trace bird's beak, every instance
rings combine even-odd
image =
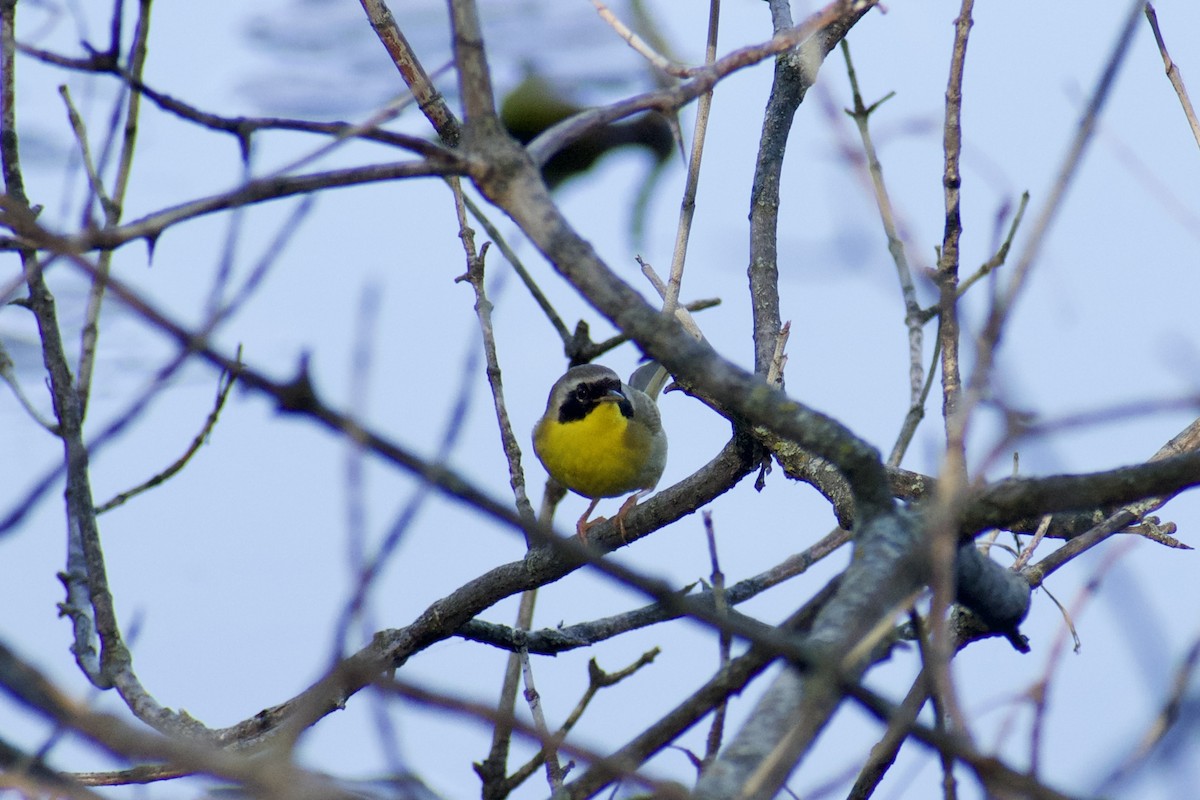
[[[620,389],[610,389],[606,394],[598,399],[602,402],[621,402],[628,399]]]

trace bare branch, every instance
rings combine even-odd
[[[1198,145],[1200,145],[1200,122],[1192,105],[1182,78],[1181,72],[1169,54],[1158,23],[1157,14],[1152,4],[1148,2],[1145,5],[1144,12],[1150,25],[1161,56],[1163,60],[1167,76],[1179,99],[1187,120]]]

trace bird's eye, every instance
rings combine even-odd
[[[620,392],[620,381],[594,381],[578,384],[572,392],[572,396],[579,402],[585,404],[590,404],[605,398],[614,390]]]

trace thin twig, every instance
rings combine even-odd
[[[244,159],[250,150],[253,134],[266,130],[278,130],[311,133],[337,137],[348,136],[404,149],[420,154],[447,152],[447,148],[425,139],[407,134],[375,128],[363,129],[361,125],[337,121],[328,122],[276,117],[228,117],[204,110],[151,87],[142,80],[135,78],[114,59],[105,57],[75,60],[19,42],[17,48],[19,52],[41,62],[69,69],[100,74],[110,74],[121,79],[126,86],[152,102],[161,109],[184,120],[212,130],[228,134],[236,138]],[[450,67],[448,63],[434,72],[435,76]]]
[[[140,94],[129,91],[112,196],[106,198],[102,189],[102,184],[93,167],[89,172],[93,177],[93,186],[104,210],[104,228],[111,228],[119,223],[131,173],[141,109]],[[105,289],[105,281],[111,269],[111,253],[105,252],[98,260],[98,273],[90,288],[84,324],[81,335],[81,353],[76,377],[82,412],[85,416],[90,394],[91,382],[99,333],[99,320]],[[139,12],[130,47],[129,72],[135,80],[140,80],[146,60],[151,6],[149,2],[138,3]],[[86,134],[80,121],[77,131],[86,157]],[[113,123],[115,127],[117,116],[116,112],[122,102],[119,98],[114,108]]]
[[[102,210],[107,218],[115,210],[113,201],[107,194],[91,153],[86,126],[71,97],[69,87],[64,84],[59,87],[59,93],[66,107],[68,118],[76,140],[91,192],[96,196]],[[90,206],[83,211],[86,218],[90,213]]]
[[[1193,547],[1183,543],[1172,535],[1176,530],[1175,524],[1170,522],[1163,524],[1155,517],[1146,517],[1142,522],[1129,528],[1126,532],[1141,536],[1149,540],[1174,549],[1193,550]]]
[[[699,96],[686,178],[681,200],[677,231],[662,312],[666,317],[672,317],[678,304],[690,233],[695,211],[695,204],[707,127],[714,94],[710,90]],[[720,12],[720,0],[710,0],[708,27],[705,54],[705,66],[710,67],[715,62]]]
[[[878,209],[892,259],[896,267],[905,311],[905,323],[908,330],[910,389],[910,407],[916,407],[921,397],[925,371],[923,367],[923,327],[915,287],[904,244],[899,232],[896,216],[884,178],[882,167],[871,136],[869,122],[870,115],[895,94],[890,93],[867,107],[863,101],[847,42],[843,40],[840,46],[844,57],[854,105],[853,109],[846,111],[858,128]]]
[[[482,783],[481,796],[484,800],[503,800],[520,781],[507,775],[507,763],[512,740],[513,729],[508,720],[515,718],[515,705],[520,683],[522,656],[528,657],[528,650],[514,648],[506,661],[506,666],[497,707],[496,719],[492,732],[492,742],[487,759],[473,766]],[[531,627],[538,593],[535,588],[522,593],[515,623],[515,630],[525,632]],[[536,765],[530,768],[530,775]]]
[[[943,185],[945,192],[945,224],[942,246],[936,274],[940,311],[938,337],[941,350],[941,372],[946,448],[940,469],[935,507],[931,516],[930,562],[932,597],[929,614],[931,629],[931,657],[928,663],[932,693],[938,697],[957,731],[970,742],[969,729],[955,690],[950,671],[953,644],[948,622],[948,612],[954,600],[954,567],[958,544],[958,518],[967,485],[966,434],[969,410],[960,406],[962,387],[959,365],[960,330],[957,311],[959,256],[958,244],[962,229],[960,211],[962,89],[966,55],[972,21],[973,0],[963,0],[957,17],[945,101]]]
[[[640,267],[642,272],[663,301],[665,311],[668,285],[664,283],[651,264],[637,255],[636,260]],[[675,318],[686,331],[698,341],[703,341],[704,337],[702,332],[687,308],[676,304],[673,310]]]
[[[418,102],[418,106],[433,126],[443,143],[450,147],[457,147],[461,133],[460,124],[446,103],[445,99],[436,88],[383,0],[359,0],[379,39],[389,54],[411,92]]]
[[[910,622],[915,632],[921,659],[923,673],[930,673],[935,667],[931,660],[933,656],[929,634],[929,627],[914,607],[909,613]],[[938,756],[942,767],[944,795],[945,800],[954,800],[957,794],[957,790],[953,772],[954,761],[946,752],[939,752]],[[947,730],[947,711],[938,693],[934,692],[929,695],[932,702],[935,728],[943,732]]]
[[[1040,523],[1033,537],[1027,545],[1023,548],[1018,557],[1011,567],[1014,571],[1021,571],[1029,561],[1037,547],[1044,538],[1052,520],[1052,515],[1045,515]]]
[[[567,735],[577,724],[600,690],[615,685],[654,661],[661,652],[657,647],[646,652],[630,665],[616,672],[609,673],[600,668],[595,659],[591,659],[588,664],[588,687],[551,740],[555,742],[563,741]],[[543,760],[546,747],[524,765],[516,770],[505,783],[513,789],[533,773]]]
[[[581,345],[573,341],[568,353],[573,355],[573,362],[590,361],[630,341],[630,337],[622,332],[596,343],[585,342]],[[720,298],[709,298],[684,304],[676,308],[676,317],[687,331],[699,340],[703,340],[703,335],[691,314],[721,305]],[[659,279],[655,285],[661,296],[663,283]],[[690,321],[684,322],[685,316]],[[645,262],[638,261],[646,267]],[[576,338],[580,338],[577,330]]]
[[[695,71],[691,68],[676,64],[666,57],[658,52],[641,37],[627,26],[600,0],[591,0],[600,17],[636,52],[641,55],[652,65],[663,72],[676,77],[686,77]]]
[[[796,51],[782,54],[775,59],[771,89],[764,113],[750,197],[749,286],[752,309],[752,332],[755,350],[754,369],[757,374],[764,375],[769,371],[777,336],[782,324],[779,306],[778,267],[778,232],[782,168],[787,144],[796,111],[814,80],[824,57],[861,15],[851,15],[838,30],[823,29]],[[778,36],[794,28],[790,5],[786,0],[770,0],[773,32]]]
[[[467,272],[457,280],[468,282],[475,295],[475,310],[479,325],[488,381],[502,447],[507,461],[510,485],[513,491],[518,513],[532,521],[534,513],[526,492],[524,474],[521,468],[521,449],[513,430],[505,399],[499,355],[497,350],[491,313],[492,305],[487,297],[485,283],[485,259],[487,243],[476,254],[474,242],[474,232],[468,224],[465,199],[460,180],[450,177],[449,182],[454,199],[460,237],[466,254]]]
[[[58,432],[56,424],[42,415],[40,411],[30,401],[22,389],[14,368],[14,364],[1,340],[0,343],[0,378],[7,383],[22,406],[32,419],[41,427],[52,434],[57,436]]]
[[[214,429],[229,394],[236,382],[238,376],[236,372],[222,372],[218,380],[217,391],[213,407],[200,431],[194,438],[183,454],[170,465],[163,470],[139,485],[118,494],[108,501],[96,507],[96,514],[101,515],[123,504],[134,497],[167,481],[179,473],[206,442]],[[241,362],[241,348],[239,347],[236,357],[237,361]]]
[[[876,200],[889,249],[896,267],[905,309],[905,324],[908,331],[910,386],[910,406],[888,459],[888,465],[899,466],[924,416],[925,405],[931,388],[942,346],[940,331],[935,340],[933,362],[927,371],[922,362],[924,318],[917,299],[915,287],[904,244],[899,229],[898,218],[885,183],[881,164],[870,134],[869,119],[871,114],[892,96],[891,92],[868,107],[862,99],[848,44],[843,40],[841,44],[855,108],[847,111],[858,127]]]
[[[442,176],[465,171],[465,162],[453,155],[451,159],[461,168],[446,168],[425,162],[382,163],[281,178],[256,179],[228,191],[180,204],[115,227],[81,231],[66,240],[60,240],[63,250],[69,252],[85,252],[91,250],[110,250],[142,238],[152,245],[165,230],[173,225],[208,214],[257,203],[266,200],[306,194],[319,190],[421,176]]]
[[[375,685],[386,691],[415,702],[468,718],[493,723],[502,721],[512,727],[513,731],[541,745],[543,749],[554,747],[594,765],[612,765],[614,759],[568,741],[565,736],[598,691],[618,683],[653,661],[659,651],[655,649],[644,654],[631,665],[615,673],[606,673],[592,660],[589,664],[589,687],[563,727],[552,733],[512,717],[501,720],[501,715],[487,705],[466,700],[458,696],[438,692],[397,679],[377,681]],[[657,792],[665,792],[661,797],[672,800],[685,800],[677,784],[658,781],[641,774],[632,766],[621,771],[620,775]],[[540,763],[537,755],[530,763]],[[527,772],[527,768],[518,771],[523,775]]]
[[[725,592],[725,577],[720,567],[711,510],[704,510],[703,518],[711,565],[711,582],[716,612],[720,615],[727,615],[729,610]],[[722,700],[714,707],[713,718],[706,741],[706,751],[701,763],[704,768],[713,762],[719,752],[722,742],[728,701]],[[726,632],[720,632],[718,640],[718,670],[724,673],[730,663],[732,639]]]
[[[888,721],[884,734],[871,749],[848,795],[846,800],[866,800],[873,796],[879,783],[893,764],[901,746],[907,738],[907,728],[916,720],[921,709],[930,696],[927,667],[923,667],[914,680],[895,713]]]
[[[977,282],[1005,263],[1009,251],[1016,232],[1022,220],[1030,199],[1029,191],[1024,191],[1021,196],[1017,210],[1012,220],[1005,238],[993,256],[986,261],[973,273],[959,284],[958,294],[960,298]]]
[[[212,310],[198,336],[209,336],[251,298],[271,268],[281,257],[288,242],[292,239],[312,207],[312,198],[308,197],[298,204],[268,244],[240,288],[227,303]],[[169,467],[140,486],[115,497],[97,508],[97,515],[108,511],[140,493],[174,476],[191,458],[211,433],[230,390],[236,380],[238,369],[222,369],[218,383],[218,392],[214,407],[201,431],[181,458]],[[93,449],[113,436],[138,414],[142,406],[183,362],[186,352],[172,366],[160,372],[139,400],[132,403],[125,413],[117,416],[100,435],[88,443],[89,449]],[[240,344],[234,355],[235,366],[241,364],[242,350]]]
[[[513,248],[508,244],[507,240],[478,205],[467,194],[461,193],[462,200],[474,219],[481,225],[509,263],[559,336],[566,348],[572,340],[572,334],[534,280]]]
[[[1165,42],[1159,27],[1156,11],[1151,3],[1146,2],[1144,12],[1152,29],[1155,40],[1164,63],[1167,76],[1179,99],[1190,127],[1199,146],[1200,144],[1200,122],[1192,105],[1181,75],[1180,71],[1168,53]]]
[[[1029,191],[1024,191],[1021,196],[1016,214],[1010,224],[1007,235],[1001,243],[996,252],[973,273],[959,284],[957,296],[961,299],[972,286],[1005,263],[1017,230],[1022,220],[1030,199]],[[920,311],[920,317],[923,323],[940,315],[940,305],[935,305]]]
[[[565,774],[558,757],[558,737],[551,736],[540,701],[540,694],[536,691],[531,663],[527,652],[519,652],[518,656],[521,664],[521,670],[525,687],[523,695],[529,707],[530,713],[534,721],[534,728],[543,746],[540,756],[545,766],[550,790],[552,795],[561,789]]]
[[[940,360],[941,336],[934,336],[934,348],[921,392],[916,404],[911,407],[906,415],[887,461],[888,466],[899,467],[915,434],[920,422],[924,416],[928,397],[932,389]]]

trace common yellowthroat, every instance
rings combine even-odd
[[[604,520],[587,521],[600,499],[634,493],[621,507],[616,518],[624,535],[624,517],[640,498],[657,485],[666,464],[667,442],[655,401],[642,389],[623,383],[613,370],[599,365],[584,365],[570,368],[551,388],[545,413],[534,428],[533,439],[535,452],[551,477],[564,486],[592,501],[577,523],[577,533],[583,540],[591,526]],[[634,382],[648,381],[647,369],[636,372]]]

